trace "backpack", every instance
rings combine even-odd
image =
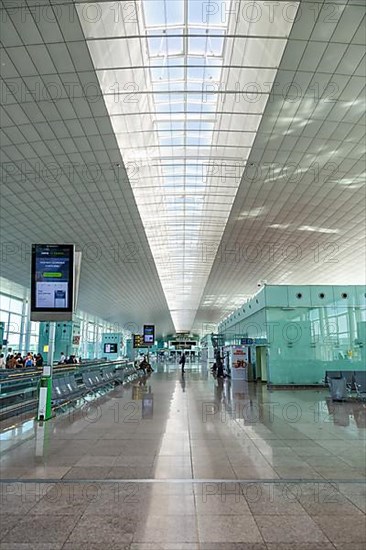
[[[33,360],[31,358],[27,358],[29,359],[26,359],[25,363],[25,367],[29,367],[33,366]]]

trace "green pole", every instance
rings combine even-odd
[[[37,421],[45,421],[52,418],[52,375],[53,367],[54,347],[56,324],[55,322],[51,322],[49,328],[49,352],[48,357],[49,366],[44,366],[43,370],[43,374],[40,381],[38,393],[38,404]]]

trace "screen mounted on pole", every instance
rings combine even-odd
[[[74,260],[75,254],[74,245],[65,244],[59,245],[34,244],[32,248],[31,298],[31,320],[37,321],[68,320],[72,319],[74,300],[74,271],[75,265]]]
[[[155,326],[153,325],[144,325],[143,330],[143,340],[145,345],[154,345],[155,337]]]

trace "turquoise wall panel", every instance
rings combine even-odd
[[[362,324],[357,324],[357,319],[366,313],[359,308],[335,307],[324,307],[322,308],[295,308],[291,310],[284,310],[280,308],[270,308],[267,312],[267,324],[271,329],[269,336],[269,381],[273,384],[320,384],[324,379],[326,370],[361,370],[365,369],[363,346],[358,342],[358,333],[362,331]]]
[[[266,338],[269,344],[268,353],[269,380],[274,384],[317,384],[323,381],[326,370],[366,370],[366,287],[349,285],[341,286],[319,285],[267,285],[260,292],[230,315],[219,327],[219,331],[225,335],[225,343],[230,344],[240,343],[241,337]]]
[[[288,306],[288,287],[285,285],[273,285],[265,287],[265,303],[266,307],[275,307],[284,306],[284,307]]]

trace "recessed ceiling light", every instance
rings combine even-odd
[[[267,226],[270,228],[283,229],[287,229],[289,226],[289,224],[274,224]]]
[[[331,233],[329,234],[339,233],[339,230],[337,229],[332,229],[319,227],[307,226],[306,225],[298,228],[299,231],[320,232],[318,233]]]

